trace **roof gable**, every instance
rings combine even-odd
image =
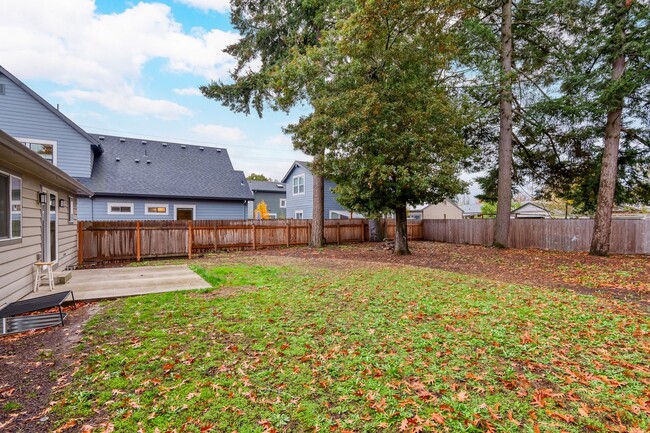
[[[90,142],[96,152],[101,153],[103,150],[101,144],[94,138],[57,109],[47,102],[39,95],[0,65],[0,73],[25,92],[45,108],[56,116],[84,138]]]
[[[296,168],[300,167],[304,169],[308,172],[311,173],[310,167],[311,163],[310,162],[302,161],[294,161],[294,162],[288,171],[283,178],[281,182],[286,183],[293,172]]]
[[[91,178],[82,180],[98,195],[119,195],[198,198],[236,200],[253,200],[253,195],[242,171],[234,170],[226,149],[157,141],[93,134],[102,144],[105,153],[96,158]]]

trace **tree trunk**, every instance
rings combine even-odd
[[[497,210],[493,246],[504,248],[508,248],[508,243],[512,194],[512,79],[511,75],[512,65],[512,0],[502,0],[501,50],[501,70],[500,113],[500,131],[498,155],[498,187]]]
[[[396,225],[395,241],[394,252],[395,255],[411,255],[410,251],[408,247],[407,230],[407,213],[406,206],[402,206],[395,209]]]
[[[610,246],[611,223],[618,169],[618,155],[622,122],[623,100],[620,105],[608,113],[605,129],[605,136],[600,179],[593,233],[590,251],[590,255],[608,255]],[[625,55],[623,53],[613,61],[612,80],[619,80],[622,76],[625,69]]]
[[[313,201],[312,224],[311,237],[309,246],[313,248],[322,248],[325,242],[324,237],[324,181],[323,176],[318,173],[319,168],[315,167],[313,171]]]
[[[381,218],[377,218],[368,220],[369,232],[369,242],[381,242],[384,238],[383,227]]]

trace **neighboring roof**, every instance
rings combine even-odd
[[[480,203],[475,203],[473,204],[461,205],[460,207],[464,214],[464,215],[468,216],[477,215],[481,215],[482,213],[482,204]]]
[[[294,161],[294,162],[283,178],[281,182],[286,183],[293,170],[298,167],[302,167],[303,168],[309,172],[311,172],[310,168],[311,164],[310,162],[304,161]]]
[[[75,194],[92,196],[93,192],[89,189],[57,167],[43,158],[39,155],[1,130],[0,131],[0,159],[4,165],[8,165],[24,171],[41,180],[46,184],[60,187]]]
[[[412,212],[421,212],[428,208],[428,207],[437,205],[445,203],[450,204],[458,209],[462,212],[464,212],[464,210],[454,202],[453,201],[448,199],[444,199],[443,201],[438,203],[432,204],[427,203],[419,205],[414,207],[410,207],[408,210]]]
[[[243,172],[234,170],[226,149],[157,141],[93,134],[102,144],[105,153],[95,159],[91,179],[79,179],[94,191],[96,195],[120,195],[162,197],[178,197],[235,200],[252,200],[253,196]]]
[[[510,214],[515,214],[519,216],[540,216],[549,217],[551,216],[549,211],[542,207],[533,203],[528,202],[513,210]]]
[[[103,152],[102,146],[98,141],[54,107],[21,81],[0,65],[0,73],[5,76],[11,81],[27,93],[38,102],[68,125],[92,144],[99,152]]]
[[[251,191],[267,192],[282,193],[286,193],[286,189],[284,184],[279,182],[261,181],[252,181],[250,180],[248,181]]]

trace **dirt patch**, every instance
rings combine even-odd
[[[317,249],[300,247],[241,252],[236,255],[238,260],[244,256],[261,258],[274,264],[298,259],[309,265],[334,269],[353,266],[402,265],[424,267],[478,276],[501,282],[551,288],[566,288],[577,292],[625,302],[639,308],[645,312],[650,312],[650,257],[644,256],[614,255],[610,257],[597,257],[586,254],[537,250],[505,250],[473,245],[462,245],[431,242],[410,242],[412,256],[396,256],[378,244],[367,243]]]
[[[49,412],[52,393],[67,384],[74,357],[74,348],[81,339],[83,327],[88,320],[100,310],[99,304],[77,302],[77,308],[64,307],[68,314],[64,327],[58,326],[30,332],[0,337],[0,416],[0,431],[27,433],[40,433],[52,430],[53,419]]]

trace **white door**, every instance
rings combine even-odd
[[[58,223],[57,225],[58,216],[57,212],[58,204],[57,196],[56,192],[44,190],[47,196],[47,202],[44,206],[43,213],[43,261],[48,262],[56,262],[58,259]]]

